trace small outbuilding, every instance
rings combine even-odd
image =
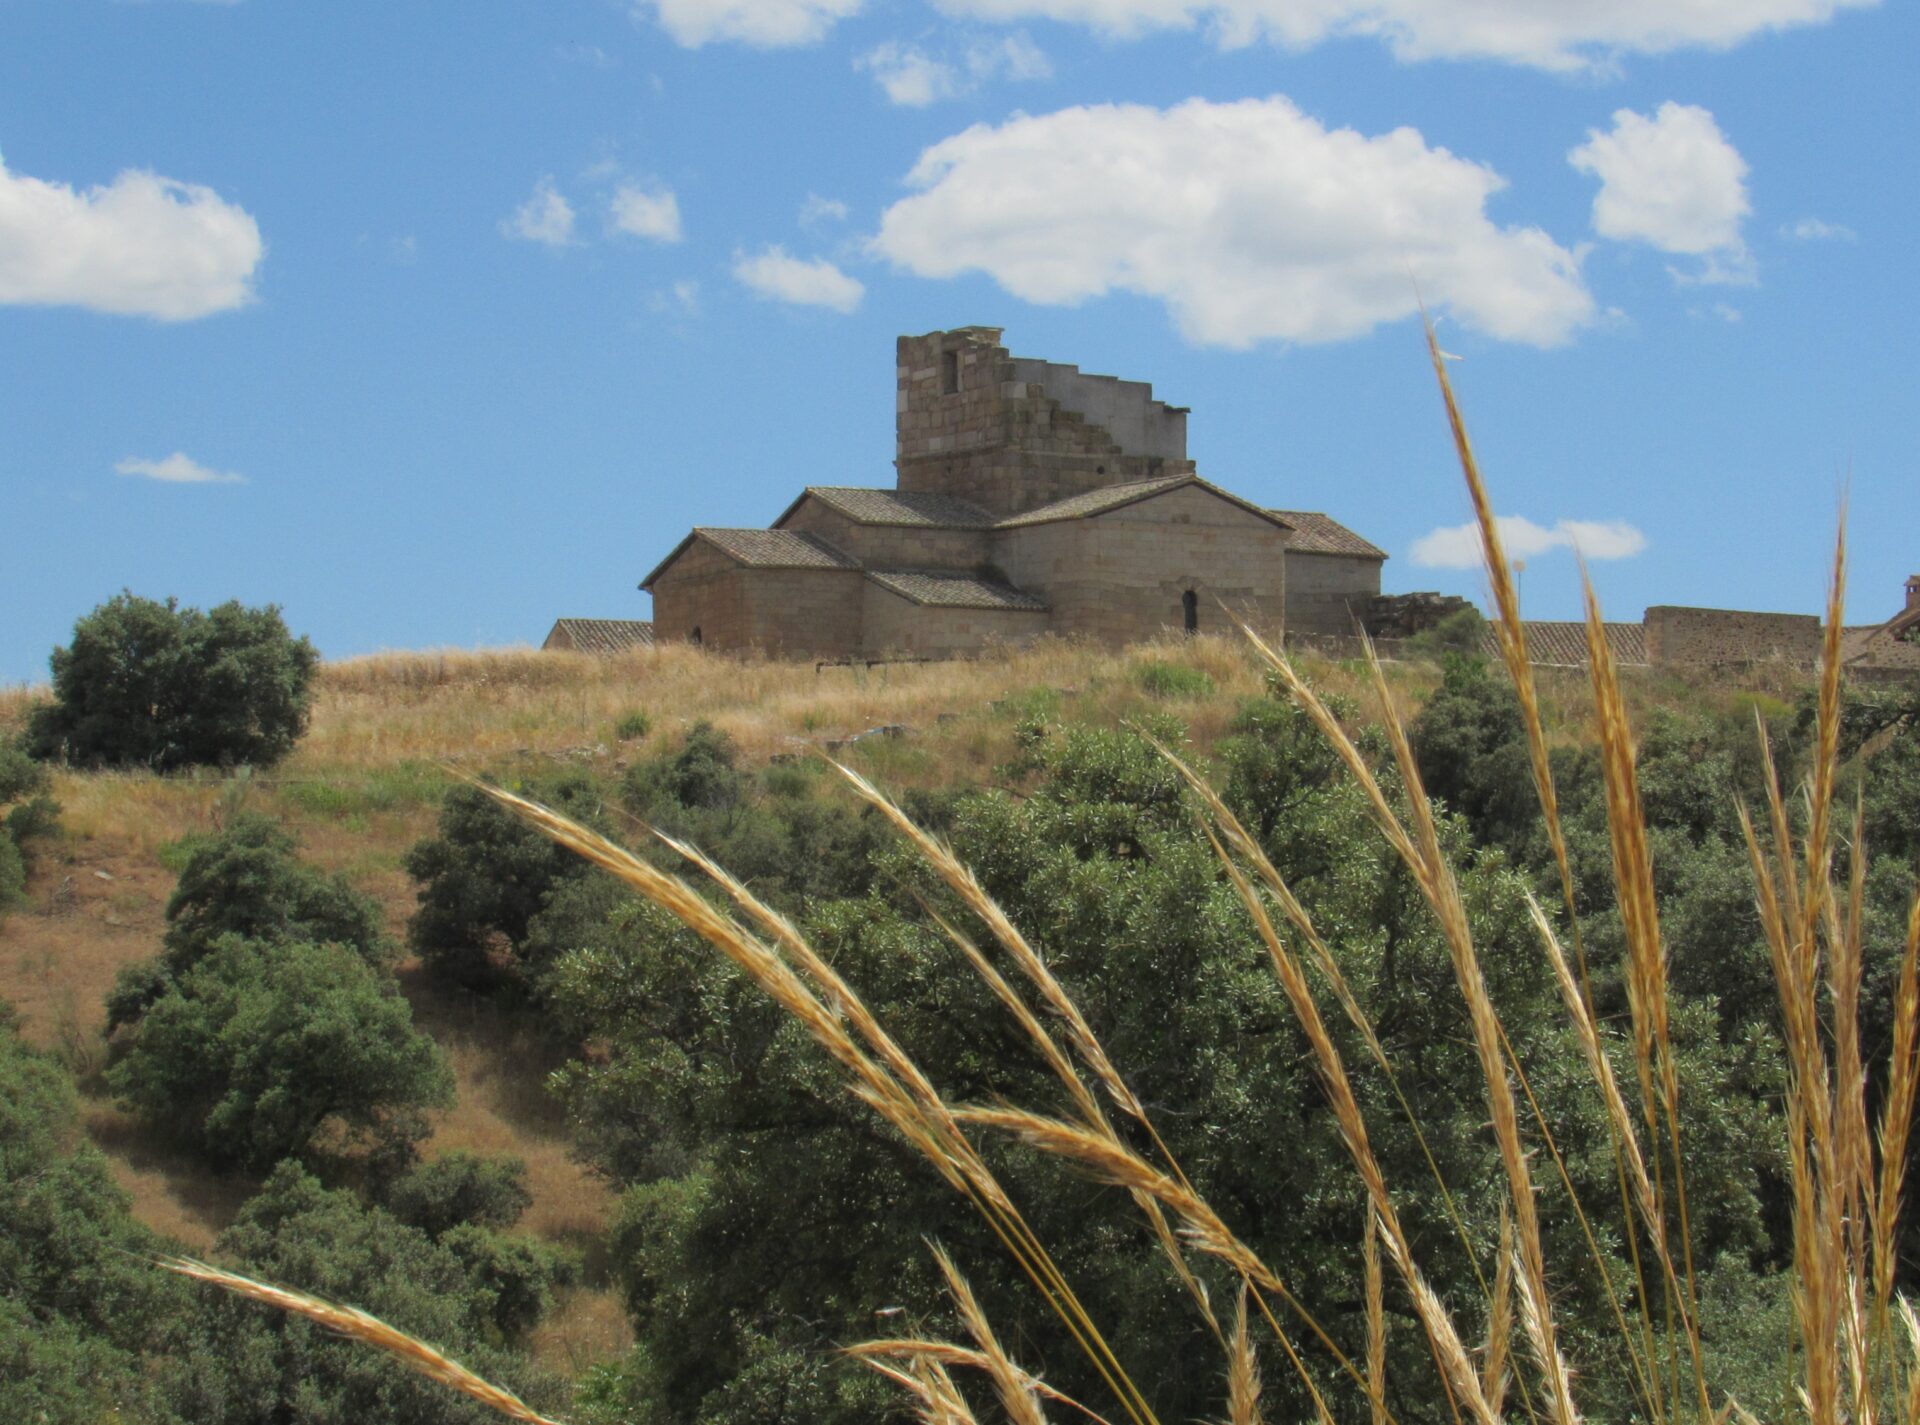
[[[572,618],[557,619],[542,646],[545,651],[569,651],[607,656],[653,647],[653,623],[648,621]]]

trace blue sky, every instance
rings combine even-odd
[[[1579,544],[1613,614],[1663,602],[1813,611],[1843,486],[1850,487],[1854,620],[1885,618],[1920,561],[1920,301],[1911,237],[1920,223],[1920,20],[1913,5],[1825,0],[949,0],[472,0],[472,4],[0,0],[0,683],[37,681],[76,617],[121,588],[196,603],[273,601],[327,653],[539,641],[555,616],[647,617],[636,582],[694,524],[766,524],[805,483],[891,484],[894,336],[965,324],[1001,325],[1014,351],[1153,382],[1163,399],[1192,406],[1191,449],[1204,475],[1269,505],[1325,510],[1389,550],[1385,588],[1481,592],[1450,530],[1468,517],[1412,309],[1416,285],[1434,309],[1493,489],[1529,557],[1523,596],[1534,617],[1573,616]]]

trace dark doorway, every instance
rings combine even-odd
[[[691,631],[689,638],[690,643],[697,646],[702,644],[702,632],[701,627],[696,625]]]
[[[1187,634],[1192,634],[1198,631],[1198,600],[1196,590],[1190,589],[1183,593],[1182,598],[1184,629]]]

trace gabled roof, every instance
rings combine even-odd
[[[1068,497],[1023,513],[1001,519],[995,527],[1000,529],[1015,528],[1070,519],[1091,518],[1187,486],[1196,486],[1221,499],[1282,528],[1292,528],[1285,518],[1251,503],[1193,474],[1182,474],[1158,479],[1114,485]]]
[[[641,582],[640,588],[648,591],[655,580],[697,539],[705,541],[730,558],[750,568],[856,570],[861,566],[827,541],[810,533],[772,529],[697,527]]]
[[[546,646],[551,646],[556,636],[564,633],[575,650],[600,655],[619,653],[634,649],[651,648],[654,643],[653,624],[649,621],[563,618],[557,620],[546,641]]]
[[[1038,596],[999,581],[980,576],[943,571],[893,570],[868,570],[867,577],[880,586],[918,605],[937,607],[1044,612],[1048,605]]]
[[[981,507],[963,499],[940,494],[871,487],[809,486],[773,524],[780,528],[808,497],[814,498],[855,523],[867,525],[962,529],[986,529],[994,524],[993,516]]]
[[[1587,667],[1588,655],[1585,623],[1578,621],[1523,620],[1530,663],[1546,666]],[[1648,663],[1644,625],[1637,622],[1607,622],[1603,628],[1613,658],[1620,666],[1644,666]],[[1494,629],[1489,625],[1482,635],[1482,650],[1487,657],[1498,659],[1501,655]]]
[[[1281,510],[1268,511],[1295,529],[1295,536],[1288,549],[1305,553],[1329,554],[1385,560],[1388,556],[1385,552],[1323,513]]]

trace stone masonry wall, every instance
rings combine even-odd
[[[853,570],[745,568],[698,539],[653,585],[656,637],[662,642],[688,640],[697,626],[703,646],[724,651],[758,651],[777,656],[806,657],[846,656],[859,646],[862,574]]]
[[[1644,623],[1648,660],[1655,667],[1711,667],[1776,661],[1809,667],[1817,660],[1821,637],[1820,619],[1812,615],[1780,614],[1656,605],[1646,610]]]
[[[1286,564],[1286,619],[1289,631],[1313,635],[1352,635],[1360,618],[1364,617],[1379,592],[1381,561],[1338,555],[1289,552]]]
[[[868,580],[863,591],[863,633],[861,653],[869,657],[943,658],[976,653],[991,643],[1012,644],[1029,640],[1048,630],[1048,615],[1041,611],[970,609],[920,606]]]
[[[861,525],[814,499],[806,499],[777,528],[815,533],[868,567],[882,569],[975,570],[989,559],[989,531],[940,529],[912,526]]]
[[[1189,460],[1125,452],[1108,431],[1066,408],[1039,384],[1017,380],[1015,364],[993,328],[969,328],[900,339],[897,346],[896,457],[900,490],[941,493],[970,499],[999,515],[1019,513],[1084,491],[1193,470]]]
[[[688,641],[698,627],[702,644],[720,648],[748,647],[751,635],[739,565],[697,538],[654,582],[652,593],[656,636],[661,643]]]
[[[858,570],[757,568],[745,572],[750,576],[745,582],[752,647],[771,655],[810,658],[845,656],[860,646],[863,576]]]
[[[1191,485],[1090,519],[1068,520],[1004,530],[997,542],[997,561],[1016,585],[1043,595],[1052,607],[1051,632],[1117,644],[1184,627],[1183,594],[1194,590],[1200,630],[1217,630],[1225,625],[1217,600],[1259,625],[1278,627],[1284,614],[1281,571],[1288,532]]]

